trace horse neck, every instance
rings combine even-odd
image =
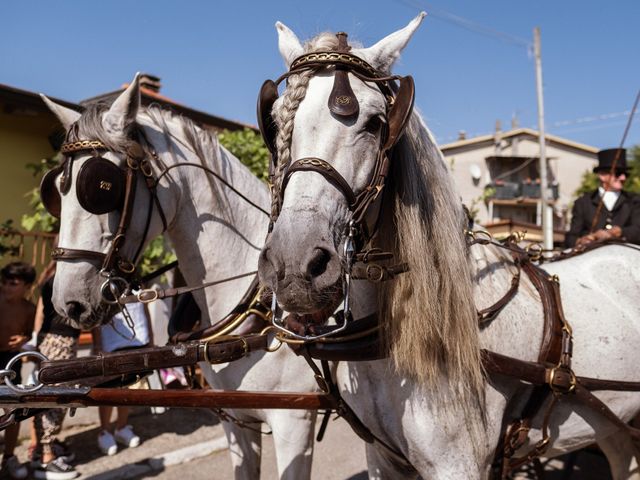
[[[183,165],[174,168],[169,172],[167,182],[161,182],[159,186],[168,185],[169,192],[165,192],[164,199],[174,203],[172,208],[166,209],[175,213],[168,219],[169,227],[167,232],[177,256],[181,271],[188,285],[196,285],[256,270],[260,251],[265,239],[268,219],[264,213],[248,203],[210,174],[199,168]],[[234,157],[226,150],[216,145],[213,151],[208,151],[204,166],[214,171],[237,190],[265,209],[269,206],[268,188]],[[214,321],[225,315],[237,303],[248,287],[254,276],[250,276],[193,292],[204,316],[208,316]],[[180,150],[185,156],[174,155],[167,149],[158,155],[167,168],[177,163],[203,164],[200,158],[181,144],[174,141],[174,151]]]

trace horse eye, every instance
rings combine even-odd
[[[377,134],[379,131],[382,124],[382,119],[378,116],[372,116],[367,122],[364,127],[364,131],[365,131],[372,134]]]

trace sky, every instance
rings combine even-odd
[[[153,0],[71,0],[45,1],[23,0],[2,2],[3,25],[0,31],[0,83],[74,102],[119,88],[139,71],[161,76],[163,94],[176,102],[214,115],[256,125],[255,105],[259,87],[266,78],[276,79],[285,69],[277,48],[276,21],[282,21],[304,40],[324,31],[346,31],[351,39],[367,47],[406,24],[423,9],[428,15],[395,66],[395,73],[413,75],[416,85],[416,105],[441,145],[456,140],[462,130],[468,137],[491,133],[499,119],[505,131],[515,118],[521,127],[538,128],[534,60],[530,47],[534,26],[541,29],[546,132],[599,148],[619,147],[640,84],[639,37],[640,0],[544,0],[534,1],[500,0],[274,0],[253,1],[235,0]],[[635,118],[624,146],[640,145],[640,120]]]

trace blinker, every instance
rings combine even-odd
[[[99,215],[108,213],[122,208],[124,201],[126,181],[124,171],[113,163],[101,157],[92,157],[85,161],[80,169],[76,183],[76,194],[81,207],[90,213]],[[63,165],[56,167],[45,174],[40,185],[40,193],[43,204],[48,212],[56,218],[60,218],[61,206],[60,194],[56,186],[56,179],[61,172],[67,178],[67,171],[71,162],[67,160]]]

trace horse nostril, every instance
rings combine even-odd
[[[314,278],[318,277],[324,273],[327,269],[327,267],[331,259],[331,253],[323,248],[315,248],[313,254],[306,267],[306,278],[310,280]]]
[[[82,315],[86,310],[85,306],[79,302],[73,301],[71,302],[67,302],[67,314],[69,318],[73,320],[78,321]]]

